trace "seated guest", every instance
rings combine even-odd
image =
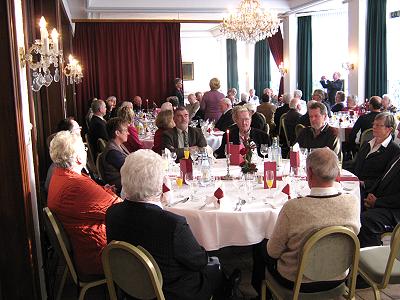
[[[201,107],[202,100],[203,96],[203,93],[201,92],[196,92],[195,95],[196,99],[200,104],[200,108],[197,112],[193,118],[193,120],[197,120],[204,119],[204,112]]]
[[[173,118],[173,111],[171,110],[167,110],[165,111],[161,111],[157,116],[155,121],[155,125],[156,125],[158,129],[156,131],[154,137],[154,144],[152,150],[157,153],[161,155],[162,151],[165,148],[162,148],[162,138],[164,131],[175,127],[175,124]]]
[[[174,109],[171,103],[169,102],[164,102],[161,106],[160,110],[163,111],[164,111],[168,110],[173,111]]]
[[[189,119],[192,120],[194,116],[195,116],[197,112],[200,108],[200,104],[197,100],[194,94],[189,94],[188,97],[189,104],[186,105],[186,109],[188,110],[189,114]]]
[[[313,91],[312,100],[313,101],[314,101],[322,103],[325,105],[327,111],[327,115],[330,119],[331,115],[331,111],[329,103],[326,101],[325,100],[326,95],[324,91],[320,89],[316,89]],[[310,122],[309,113],[309,105],[311,105],[310,100],[307,104],[307,112],[300,118],[299,123],[306,127],[309,126],[311,126]]]
[[[270,145],[270,138],[268,134],[264,131],[256,128],[251,128],[251,115],[248,109],[244,106],[235,106],[233,110],[232,116],[234,121],[236,124],[230,127],[230,142],[236,145],[240,145],[244,141],[249,139],[257,145],[258,155],[261,156],[260,152],[260,148],[261,144],[266,144]],[[217,158],[221,158],[225,157],[226,133],[223,136],[221,147],[215,151],[215,155]]]
[[[298,99],[299,105],[300,105],[300,109],[299,113],[303,115],[304,114],[307,112],[307,104],[305,100],[301,99],[303,94],[301,90],[297,89],[293,91],[293,98]]]
[[[124,106],[126,107],[121,107],[118,111],[118,117],[124,120],[125,123],[128,124],[128,133],[129,133],[127,141],[123,144],[129,152],[133,152],[143,148],[143,144],[139,139],[138,133],[136,128],[134,124],[134,112],[132,108],[128,106]]]
[[[167,130],[163,132],[162,139],[162,149],[167,148],[171,151],[175,151],[177,155],[178,160],[184,157],[184,147],[206,147],[207,143],[200,129],[191,127],[189,127],[189,114],[185,107],[177,107],[174,113],[174,117],[175,127]]]
[[[356,111],[358,112],[360,108],[359,107],[357,104],[358,100],[357,96],[350,94],[352,95],[348,95],[346,99],[346,107],[342,110],[345,111],[349,111],[351,110]]]
[[[275,105],[269,102],[270,101],[270,97],[268,94],[264,94],[261,98],[262,100],[261,104],[257,107],[257,112],[258,112],[264,115],[266,122],[269,126],[270,130],[270,134],[274,132],[276,127],[279,126],[279,123],[275,123],[274,120],[274,115],[277,109]]]
[[[55,136],[50,145],[50,155],[53,162],[56,166],[50,183],[48,195],[48,206],[51,211],[56,214],[67,234],[72,247],[73,258],[78,274],[92,275],[99,274],[103,274],[103,269],[101,261],[101,256],[102,250],[107,244],[106,238],[105,215],[107,208],[113,204],[121,201],[110,189],[106,189],[98,185],[86,175],[81,174],[81,170],[86,164],[86,156],[85,146],[80,136],[73,134],[68,131],[61,131]]]
[[[392,139],[391,133],[394,131],[395,123],[394,117],[390,113],[384,112],[377,115],[372,125],[374,138],[370,141],[365,143],[361,146],[356,158],[353,172],[362,182],[366,190],[370,189],[375,182],[381,177],[383,176],[385,170],[392,159],[400,153],[400,148]]]
[[[94,155],[94,159],[96,159],[97,155],[100,151],[99,147],[97,142],[100,137],[107,142],[108,138],[106,127],[106,120],[103,118],[106,113],[106,104],[102,99],[93,101],[91,106],[93,113],[93,115],[89,124],[89,128],[88,132],[89,136],[89,143]]]
[[[117,100],[115,96],[110,96],[106,99],[105,104],[106,102],[106,113],[104,117],[105,120],[108,120],[113,117],[116,117],[116,108]]]
[[[335,99],[335,103],[331,108],[331,110],[333,113],[341,111],[344,109],[344,104],[345,96],[344,92],[340,91],[339,90],[336,94]]]
[[[85,121],[87,126],[87,130],[89,128],[89,124],[91,119],[93,115],[93,112],[91,107],[89,107],[88,111],[85,117]],[[98,100],[97,98],[93,98],[92,101],[92,103],[97,100]]]
[[[295,128],[298,123],[301,116],[300,111],[301,107],[299,101],[299,99],[295,98],[293,98],[290,102],[289,106],[290,108],[289,110],[284,117],[286,129],[288,137],[290,144],[289,146],[293,146],[296,140]]]
[[[283,114],[288,112],[290,108],[289,109],[289,104],[291,99],[290,94],[283,94],[282,97],[282,103],[283,105],[277,108],[276,109],[274,116],[275,131],[276,135],[278,134],[280,125],[280,121],[281,117]],[[279,137],[281,138],[279,139],[284,140],[283,132],[282,131],[282,136]]]
[[[383,173],[379,180],[375,181],[374,185],[368,190],[368,194],[364,200],[365,211],[361,213],[361,227],[359,235],[360,247],[381,246],[381,235],[386,232],[391,232],[400,221],[400,184],[400,156],[398,155],[388,164],[386,169]]]
[[[338,156],[328,148],[320,148],[310,153],[306,160],[307,181],[311,190],[308,196],[287,201],[281,209],[272,234],[266,245],[267,251],[265,259],[266,267],[273,277],[283,286],[288,289],[293,288],[302,248],[307,239],[315,230],[334,225],[349,227],[356,235],[360,230],[359,209],[359,201],[352,195],[339,193],[334,186],[335,180],[339,173]],[[316,292],[331,289],[341,284],[346,278],[346,274],[328,280],[316,282],[304,276],[302,282],[300,292]],[[262,278],[252,281],[258,291]]]
[[[120,110],[124,107],[128,107],[132,109],[133,111],[133,103],[129,101],[123,101],[117,110],[117,117],[118,115],[119,110]]]
[[[257,128],[255,129],[265,130],[266,128],[266,120],[264,115],[263,114],[256,111],[257,110],[257,106],[253,104],[249,103],[243,105],[249,110],[251,117],[251,128]]]
[[[235,105],[244,105],[248,103],[248,97],[247,93],[241,93],[240,98],[240,102],[237,104]]]
[[[129,155],[121,171],[123,189],[126,194],[126,198],[123,202],[110,207],[107,211],[106,219],[107,237],[108,241],[116,240],[127,242],[135,246],[141,245],[153,256],[161,270],[163,281],[162,289],[166,299],[177,300],[195,299],[200,300],[208,300],[212,295],[214,299],[228,299],[223,290],[225,279],[220,267],[218,258],[210,258],[205,250],[197,242],[185,218],[168,211],[163,210],[160,198],[164,175],[162,158],[151,150],[140,150]]]
[[[142,106],[142,98],[139,96],[135,96],[133,99],[133,110],[136,112],[142,111],[143,107]]]
[[[382,111],[388,111],[386,112],[396,113],[397,111],[397,109],[391,102],[390,96],[388,94],[384,94],[382,97]]]
[[[236,88],[232,88],[228,89],[226,98],[230,99],[232,104],[232,106],[233,106],[237,105],[240,101],[238,100],[236,96],[237,96],[237,92]]]
[[[232,107],[231,100],[227,98],[222,98],[219,102],[219,106],[222,113],[221,117],[219,118],[214,127],[222,131],[226,131],[230,126],[234,124],[234,122],[232,118]]]
[[[360,116],[355,123],[349,136],[349,143],[354,145],[355,144],[355,140],[358,132],[361,130],[361,133],[365,131],[367,129],[372,128],[372,124],[375,118],[381,111],[382,103],[381,104],[382,100],[379,96],[372,96],[369,101],[369,108],[370,112],[366,114]]]
[[[124,119],[120,118],[111,118],[107,123],[107,131],[110,138],[106,146],[106,147],[102,153],[100,162],[103,172],[104,176],[103,180],[108,184],[115,187],[118,194],[120,193],[121,189],[121,182],[120,169],[124,163],[125,159],[130,152],[128,150],[124,145],[126,142],[129,134],[128,129],[128,123]]]
[[[179,100],[177,96],[169,96],[171,97],[166,97],[168,98],[164,101],[171,103],[171,104],[173,108],[174,111],[179,105]]]
[[[300,147],[309,149],[318,148],[328,147],[332,150],[339,155],[340,149],[340,143],[337,130],[329,126],[327,122],[327,112],[326,107],[323,103],[319,102],[313,102],[309,105],[308,112],[311,126],[303,129],[300,133],[298,137],[296,142],[298,142]]]
[[[248,103],[256,104],[254,105],[258,106],[260,104],[259,99],[260,98],[256,95],[255,94],[255,90],[253,89],[251,89],[249,90]]]

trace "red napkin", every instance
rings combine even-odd
[[[300,158],[299,151],[296,152],[290,151],[290,166],[293,167],[299,167],[300,165]]]
[[[359,181],[358,177],[354,176],[338,176],[336,179],[337,182],[346,181]]]
[[[165,193],[170,191],[170,189],[165,185],[167,184],[163,183],[162,188],[162,192]]]
[[[214,193],[214,195],[218,200],[224,197],[224,194],[221,188],[218,188]]]
[[[285,184],[287,185],[283,188],[282,192],[288,195],[288,199],[292,199],[290,197],[290,186],[289,184]]]

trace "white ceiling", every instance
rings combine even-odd
[[[164,19],[191,20],[221,20],[231,10],[239,6],[240,0],[213,0],[211,1],[203,0],[113,0],[63,0],[70,18],[73,19]],[[309,10],[316,10],[337,8],[342,2],[341,0],[261,0],[262,7],[272,9],[281,14],[296,12],[303,12]]]

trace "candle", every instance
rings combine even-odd
[[[45,18],[42,16],[39,23],[40,28],[41,40],[43,42],[45,38],[48,38],[48,32],[46,26],[47,23],[46,22]]]
[[[53,49],[56,54],[58,51],[58,37],[59,35],[56,29],[54,28],[52,31],[51,35],[53,44]]]
[[[230,154],[230,144],[229,133],[229,129],[227,129],[226,132],[226,148],[227,154]]]
[[[146,99],[146,105],[147,113],[149,110],[148,103],[148,99]]]

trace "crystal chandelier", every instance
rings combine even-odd
[[[82,69],[78,61],[71,55],[69,57],[69,62],[65,67],[63,71],[64,73],[67,78],[67,81],[66,79],[67,84],[80,83],[83,76]]]
[[[268,11],[263,10],[260,5],[260,0],[242,0],[242,1],[236,13],[231,13],[228,18],[224,18],[222,23],[220,25],[220,31],[228,38],[239,40],[249,43],[254,43],[258,41],[274,35],[278,30],[280,23],[280,21],[277,15]]]
[[[40,27],[40,40],[35,40],[34,44],[28,49],[27,53],[25,53],[23,48],[20,48],[21,65],[24,67],[26,63],[33,71],[33,77],[31,89],[38,92],[43,85],[47,87],[54,81],[57,82],[60,80],[59,65],[62,65],[63,61],[63,54],[62,50],[59,50],[58,43],[59,35],[55,28],[52,30],[50,39],[46,26],[47,24],[43,16],[42,16],[39,23]],[[54,65],[54,74],[52,75],[50,71],[50,66]]]

